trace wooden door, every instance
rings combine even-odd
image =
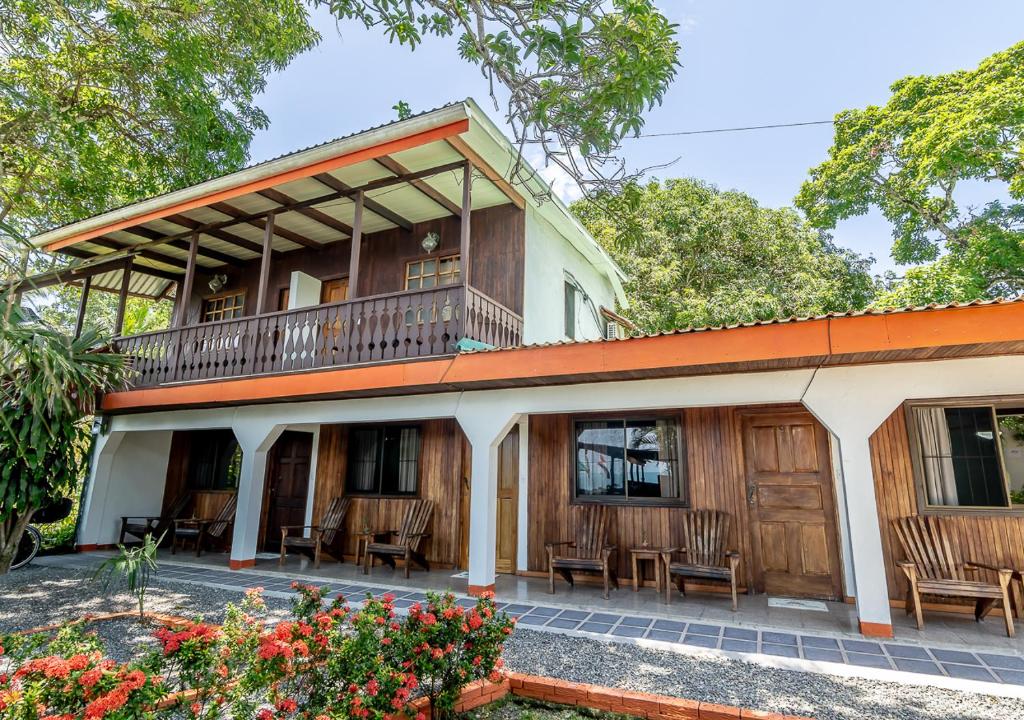
[[[461,442],[461,461],[459,505],[459,567],[463,570],[468,570],[469,552],[470,503],[471,497],[471,447],[467,439],[460,432]]]
[[[841,572],[828,441],[825,429],[807,412],[797,411],[780,413],[750,413],[743,417],[743,432],[747,490],[752,538],[752,566],[755,588],[773,595],[809,597],[838,600],[842,595]]]
[[[268,464],[263,505],[265,522],[263,547],[267,550],[280,549],[280,528],[285,525],[303,525],[305,521],[312,448],[312,433],[285,431],[276,442],[268,459]]]
[[[515,573],[517,564],[518,488],[519,462],[519,438],[518,427],[513,427],[506,436],[499,447],[498,455],[497,502],[497,535],[495,568],[498,573]]]
[[[347,299],[348,291],[348,277],[324,281],[321,286],[321,296],[320,300],[321,304],[333,303],[343,301]]]

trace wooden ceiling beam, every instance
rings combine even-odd
[[[246,212],[228,203],[222,202],[216,202],[209,205],[211,209],[233,218],[243,223],[262,229],[266,228],[266,217],[261,217],[249,219]],[[277,236],[311,249],[321,249],[323,244],[307,238],[300,234],[282,227],[275,223],[273,227],[273,234]],[[276,208],[266,212],[279,214],[285,210]]]
[[[406,218],[376,201],[364,195],[363,204],[365,210],[369,210],[398,226],[408,231],[412,231],[412,223]],[[353,193],[353,188],[329,173],[321,173],[313,176],[313,179],[334,190],[343,193]]]
[[[506,195],[508,199],[520,209],[525,209],[525,199],[519,192],[515,190],[505,178],[495,170],[463,140],[458,135],[444,139],[448,144],[463,157],[472,163],[475,168],[479,170]]]
[[[215,250],[206,248],[200,246],[197,253],[212,260],[234,266],[242,266],[246,262],[229,254]],[[156,240],[164,237],[165,234],[143,226],[136,226],[131,228],[127,228],[123,231],[151,240]],[[174,240],[166,243],[168,246],[188,252],[190,248],[189,242],[182,240]]]
[[[161,219],[194,230],[199,229],[201,233],[206,234],[257,254],[262,252],[261,244],[218,228],[212,227],[197,220],[181,214],[172,214]],[[187,244],[189,242],[179,235],[177,237]]]
[[[352,236],[352,227],[345,223],[315,208],[303,207],[294,211],[321,224],[348,236]],[[284,193],[272,188],[258,191],[258,194],[283,206],[296,204],[296,200]]]
[[[460,207],[424,180],[411,180],[410,185],[457,217],[461,217],[462,212]],[[408,175],[409,171],[404,165],[388,155],[375,158],[376,162],[395,175]]]
[[[183,269],[186,267],[186,261],[148,249],[140,248],[136,254],[140,257],[171,266]],[[129,243],[125,243],[106,237],[95,237],[87,242],[116,251],[125,250],[131,250],[135,247]]]

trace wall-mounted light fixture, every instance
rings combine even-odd
[[[440,237],[438,233],[431,231],[426,234],[422,240],[421,245],[425,252],[430,253],[436,250],[440,243]]]
[[[209,290],[214,293],[220,292],[224,288],[227,283],[228,277],[226,274],[215,274],[208,283]]]

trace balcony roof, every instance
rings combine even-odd
[[[177,279],[184,276],[191,235],[199,231],[197,270],[211,272],[261,256],[264,220],[268,212],[275,212],[273,250],[283,254],[303,247],[316,248],[351,237],[356,190],[365,189],[364,234],[460,214],[462,171],[457,165],[468,160],[474,165],[473,209],[482,209],[511,202],[521,207],[531,206],[610,279],[622,299],[622,272],[564,206],[537,172],[525,184],[510,177],[517,151],[471,99],[284,155],[181,190],[160,195],[41,233],[30,240],[37,247],[74,256],[82,266],[131,256],[132,262],[131,294],[154,298],[170,295]],[[122,270],[92,276],[93,289],[119,290]]]

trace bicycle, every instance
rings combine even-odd
[[[27,566],[37,555],[42,545],[42,535],[36,526],[30,523],[25,529],[11,564],[11,571]],[[60,498],[49,505],[39,510],[34,514],[33,519],[36,523],[45,524],[59,521],[67,518],[73,508],[73,501],[68,498]]]

